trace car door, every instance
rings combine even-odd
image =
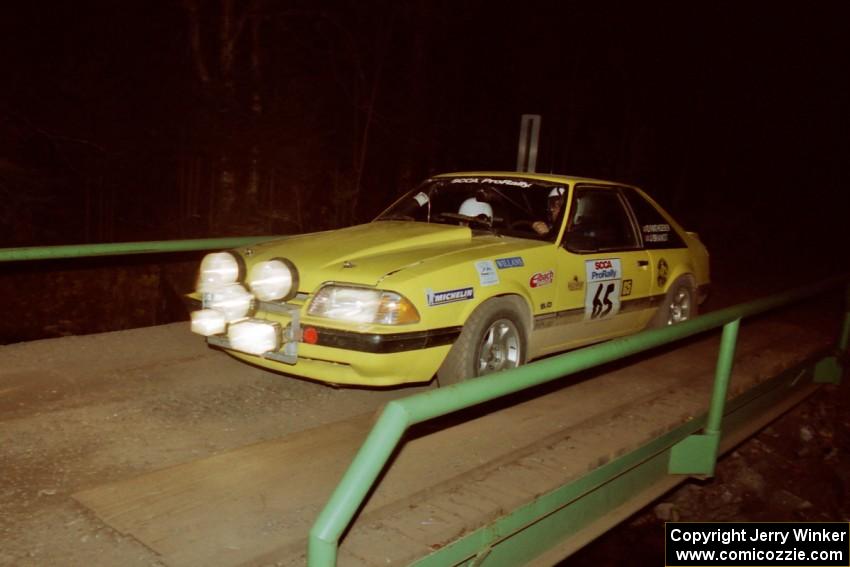
[[[557,319],[552,326],[557,331],[550,334],[550,352],[633,332],[639,330],[645,322],[645,312],[651,289],[651,270],[649,254],[642,249],[640,237],[618,187],[585,184],[576,186],[572,193],[566,220],[566,228],[557,252],[557,271],[560,276],[556,293]]]

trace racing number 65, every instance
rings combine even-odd
[[[615,290],[615,283],[611,282],[609,283],[600,283],[597,287],[592,303],[593,308],[591,315],[591,319],[601,318],[609,314],[613,308],[613,304],[610,298],[611,293]],[[600,301],[603,290],[604,287],[605,289],[604,295]]]

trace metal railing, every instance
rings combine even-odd
[[[712,474],[716,459],[730,373],[741,319],[809,298],[848,283],[850,276],[842,275],[819,283],[707,314],[678,325],[639,333],[452,386],[417,394],[388,403],[310,531],[308,550],[308,564],[313,567],[331,566],[336,564],[339,541],[399,445],[406,431],[413,425],[484,403],[606,363],[720,327],[723,331],[706,427],[703,434],[685,438],[677,459],[675,450],[671,455],[670,472],[680,474]],[[821,361],[815,370],[815,381],[838,382],[850,335],[850,287],[848,285],[844,319],[835,354]]]
[[[229,237],[200,239],[115,243],[70,245],[35,247],[0,248],[0,262],[48,260],[53,259],[163,253],[195,251],[215,249],[225,249],[248,245],[279,238],[275,236],[253,236],[251,237]]]
[[[407,431],[411,426],[568,376],[584,370],[720,327],[723,331],[708,416],[703,434],[691,436],[672,448],[669,472],[684,474],[713,474],[740,320],[826,292],[850,281],[850,275],[842,275],[808,286],[711,313],[675,326],[645,332],[600,344],[457,385],[414,395],[388,403],[310,531],[307,560],[311,566],[335,566],[339,541]],[[182,240],[13,248],[0,248],[0,263],[7,262],[139,254],[165,253],[234,248],[278,238],[274,236],[256,236]],[[823,382],[837,382],[845,368],[850,334],[850,285],[846,290],[845,313],[835,353],[821,361],[815,369],[815,380]]]

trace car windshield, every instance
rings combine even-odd
[[[465,225],[477,231],[486,231],[517,237],[553,241],[557,235],[563,215],[563,203],[566,197],[567,185],[503,176],[467,176],[431,179],[407,193],[374,220],[379,221],[397,220],[454,225]]]

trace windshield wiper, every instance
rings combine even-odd
[[[413,216],[407,215],[387,215],[376,218],[375,221],[414,221],[416,220]]]
[[[443,212],[436,215],[437,218],[445,218],[455,220],[482,227],[495,234],[499,234],[498,233],[494,226],[494,222],[503,220],[498,218],[492,219],[489,217],[482,215],[474,217],[465,215],[459,213]]]

